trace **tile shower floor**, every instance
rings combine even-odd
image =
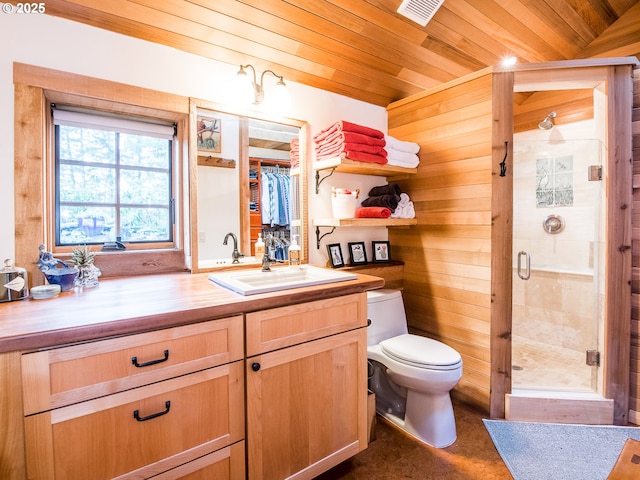
[[[568,390],[576,392],[592,392],[591,383],[591,368],[585,364],[585,353],[560,347],[514,335],[512,346],[512,387],[518,389],[547,390]]]

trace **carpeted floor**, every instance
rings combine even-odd
[[[484,420],[485,425],[499,453],[509,469],[515,480],[538,480],[542,479],[565,480],[605,480],[613,467],[627,439],[632,438],[640,440],[640,428],[634,427],[568,425],[541,423],[514,422],[498,420]]]

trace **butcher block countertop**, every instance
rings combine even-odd
[[[97,287],[61,293],[58,297],[44,300],[30,299],[0,303],[0,353],[14,351],[27,351],[96,339],[160,329],[254,311],[362,292],[384,286],[384,280],[378,277],[359,274],[357,279],[322,285],[247,296],[242,296],[212,283],[205,274],[176,273],[101,280]]]

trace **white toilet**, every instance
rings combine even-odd
[[[453,444],[457,438],[454,414],[449,391],[458,383],[462,375],[462,358],[456,350],[436,340],[408,333],[404,304],[399,290],[380,289],[368,292],[368,317],[371,323],[368,328],[369,388],[376,394],[376,412],[411,435],[433,447],[442,448]]]

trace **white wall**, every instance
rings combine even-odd
[[[240,120],[235,116],[226,116],[215,113],[216,117],[221,119],[222,126],[221,130],[224,134],[224,140],[221,145],[221,158],[236,161],[236,168],[218,168],[206,166],[198,166],[198,257],[200,261],[230,257],[232,243],[223,246],[223,241],[228,231],[236,234],[240,231],[239,178],[239,137]],[[211,113],[202,109],[199,113]]]
[[[0,259],[15,256],[14,228],[13,147],[14,142],[13,119],[13,62],[19,62],[133,85],[185,96],[189,96],[224,104],[227,97],[228,83],[234,79],[238,66],[221,63],[159,45],[94,28],[66,20],[39,14],[29,15],[1,14],[0,22],[0,132]],[[311,137],[340,119],[387,131],[387,114],[384,108],[291,82],[285,78],[292,96],[292,110],[288,117],[309,121]],[[315,194],[315,186],[310,181],[309,202],[309,217],[319,216],[328,217],[331,211],[329,194],[331,185],[360,188],[366,193],[371,186],[383,183],[379,178],[336,174],[324,183],[319,196]],[[324,264],[327,258],[325,244],[341,242],[346,253],[346,242],[353,239],[358,241],[387,240],[387,231],[383,228],[341,229],[324,240],[320,251],[315,248],[315,229],[311,226],[309,247],[311,263]]]

